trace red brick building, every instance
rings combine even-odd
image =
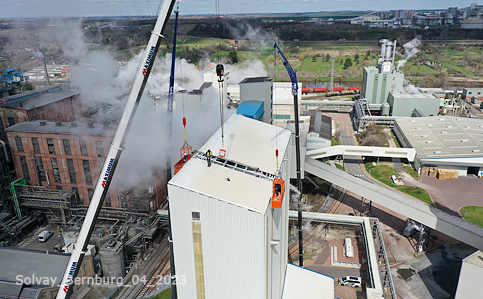
[[[86,114],[88,110],[87,106],[79,99],[79,92],[75,90],[65,89],[59,86],[50,86],[39,89],[25,92],[21,94],[15,95],[0,99],[0,138],[7,141],[4,130],[10,126],[18,123],[36,120],[44,120],[62,122],[72,122]]]
[[[43,186],[53,189],[77,191],[82,203],[87,205],[92,197],[93,191],[113,137],[115,133],[115,128],[105,125],[82,124],[41,121],[32,121],[16,124],[5,130],[11,150],[17,177],[24,177],[28,184]],[[166,200],[166,172],[158,169],[152,169],[146,172],[151,174],[139,184],[140,186],[134,189],[127,189],[122,186],[117,186],[115,182],[111,186],[104,205],[117,208],[125,208],[135,212],[153,212]]]

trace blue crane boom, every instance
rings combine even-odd
[[[280,49],[277,45],[275,42],[273,47],[276,49],[282,60],[283,64],[287,70],[288,73],[292,83],[292,94],[297,94],[298,92],[298,84],[297,80],[296,71],[294,70],[293,69],[281,50]]]
[[[300,136],[299,127],[298,104],[298,84],[296,75],[296,71],[292,68],[290,64],[275,42],[273,47],[274,47],[280,56],[287,71],[290,77],[292,84],[292,92],[294,100],[295,127],[296,154],[296,164],[297,184],[300,194],[298,205],[298,225],[299,247],[299,264],[302,268],[304,264],[303,257],[303,242],[302,219],[302,201],[301,201],[303,192],[301,176],[300,155]]]

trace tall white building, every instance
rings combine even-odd
[[[291,147],[291,131],[238,115],[234,115],[223,125],[224,141],[220,129],[201,147],[200,152],[205,153],[209,148],[215,156],[209,168],[204,156],[195,154],[171,180],[168,184],[176,274],[178,278],[177,290],[179,299],[208,298],[238,298],[242,299],[271,298],[296,298],[289,294],[304,295],[296,291],[299,287],[303,291],[318,289],[317,298],[334,298],[333,279],[292,265],[287,265],[288,233],[289,183]],[[282,179],[285,183],[283,200],[280,208],[272,208],[273,183],[274,179]],[[296,275],[300,280],[300,271],[309,276],[300,283],[295,280]],[[217,156],[220,149],[226,150],[225,159]],[[323,286],[327,291],[328,297],[320,296]],[[282,295],[285,286],[287,296]],[[287,279],[290,275],[295,279]]]

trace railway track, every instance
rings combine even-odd
[[[168,239],[166,236],[161,243],[154,249],[143,263],[138,268],[133,274],[129,283],[126,283],[120,293],[116,298],[121,299],[126,299],[141,298],[152,289],[156,287],[157,282],[160,277],[160,272],[169,260],[169,248]]]
[[[347,194],[347,190],[343,189],[340,189],[338,199],[333,202],[327,213],[334,214],[336,214],[339,210],[342,205],[343,201]],[[314,235],[316,231],[319,227],[320,223],[316,222],[310,230],[309,232],[304,234],[303,241],[302,243],[304,248],[307,245],[310,240]],[[291,261],[293,255],[295,255],[298,251],[299,247],[299,243],[298,241],[293,244],[293,245],[289,247],[288,253],[288,257]]]

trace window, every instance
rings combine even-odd
[[[22,152],[23,153],[24,151],[21,137],[17,137],[19,136],[15,137],[17,148],[18,152]]]
[[[88,156],[87,151],[86,142],[83,140],[79,140],[80,147],[81,153],[82,156],[86,156],[86,157]]]
[[[83,160],[83,164],[85,177],[86,183],[88,185],[92,185],[92,181],[90,168],[89,161],[85,160]]]
[[[71,159],[67,159],[67,165],[69,174],[70,182],[73,184],[77,184],[76,179],[76,175],[73,160]]]
[[[52,139],[47,139],[47,143],[49,152],[49,154],[55,154],[55,149],[54,144]]]
[[[36,167],[39,183],[43,181],[46,181],[46,175],[44,169],[43,162],[41,157],[35,157],[36,159],[36,163],[37,163]]]
[[[23,174],[23,177],[28,181],[30,180],[29,171],[28,165],[26,160],[24,156],[20,156],[20,161]]]
[[[93,189],[89,188],[87,189],[88,193],[89,200],[91,200],[93,196]]]
[[[39,145],[38,140],[37,138],[32,138],[32,142],[34,150],[35,155],[36,154],[40,154],[40,149]]]
[[[166,198],[167,193],[166,195],[166,189],[164,189],[163,192],[163,198]]]
[[[64,138],[63,142],[65,155],[72,155],[71,152],[70,144],[69,140],[65,140]]]
[[[108,191],[105,198],[106,207],[110,207],[112,206],[111,203],[111,199],[110,194]]]
[[[196,221],[200,221],[200,212],[192,211],[192,220]]]
[[[62,186],[56,186],[56,189],[60,191],[64,190],[63,189]]]
[[[8,118],[8,126],[13,126],[15,123],[14,118]]]
[[[51,158],[51,160],[54,176],[54,181],[57,183],[61,183],[61,178],[58,166],[57,159],[58,158]]]
[[[76,187],[72,187],[72,191],[76,194],[77,197],[78,195],[78,188]]]
[[[97,152],[97,156],[100,157],[104,157],[104,152],[102,144],[102,142],[96,141]]]

